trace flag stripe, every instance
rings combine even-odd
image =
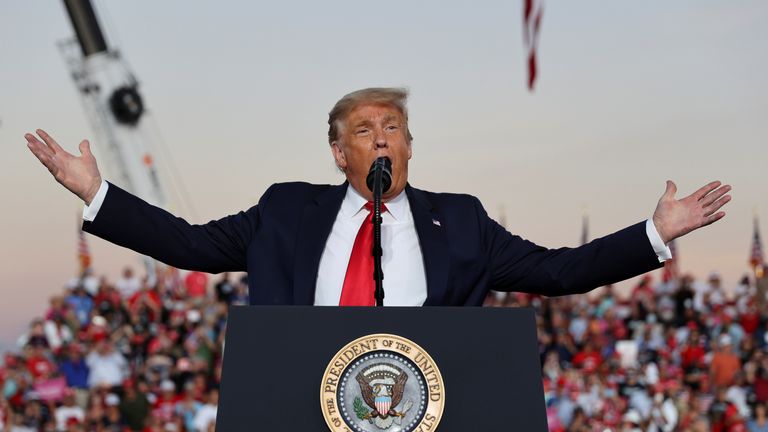
[[[536,57],[539,33],[543,11],[543,0],[524,0],[523,23],[523,30],[524,42],[527,60],[528,78],[528,84],[529,90],[532,90],[536,79],[538,70]]]

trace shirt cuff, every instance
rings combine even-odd
[[[83,220],[86,221],[92,222],[95,218],[103,202],[107,192],[108,188],[108,183],[104,180],[102,180],[100,187],[97,192],[92,201],[90,205],[85,204],[83,212]]]
[[[658,258],[659,262],[663,263],[668,260],[672,259],[672,253],[669,247],[665,245],[658,232],[654,224],[650,218],[646,222],[646,233],[652,247]]]

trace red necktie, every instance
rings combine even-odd
[[[373,215],[373,202],[364,204],[369,213],[358,232],[353,246],[341,294],[339,306],[375,306],[374,294],[375,288],[375,282],[373,278],[374,264],[372,253],[373,243],[373,224],[371,223]],[[382,202],[381,209],[382,213],[388,210]]]

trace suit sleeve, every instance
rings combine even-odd
[[[598,239],[576,248],[547,249],[510,233],[489,217],[480,203],[476,200],[479,221],[491,271],[491,289],[501,291],[516,291],[554,296],[584,293],[601,286],[624,280],[658,268],[662,266],[646,235],[644,221]]]
[[[96,218],[92,222],[84,221],[83,230],[118,245],[151,257],[172,266],[183,269],[215,273],[227,271],[246,271],[246,261],[247,249],[260,221],[261,203],[266,202],[273,188],[269,188],[262,198],[259,205],[245,211],[200,225],[194,225],[158,207],[152,205],[110,183],[107,194]]]

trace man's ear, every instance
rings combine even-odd
[[[339,141],[333,141],[331,144],[331,148],[337,167],[343,171],[347,167],[347,162],[344,153],[340,147]]]
[[[412,157],[412,143],[413,137],[410,132],[409,128],[406,128],[406,132],[407,134],[406,138],[408,153],[408,159],[409,161]]]

